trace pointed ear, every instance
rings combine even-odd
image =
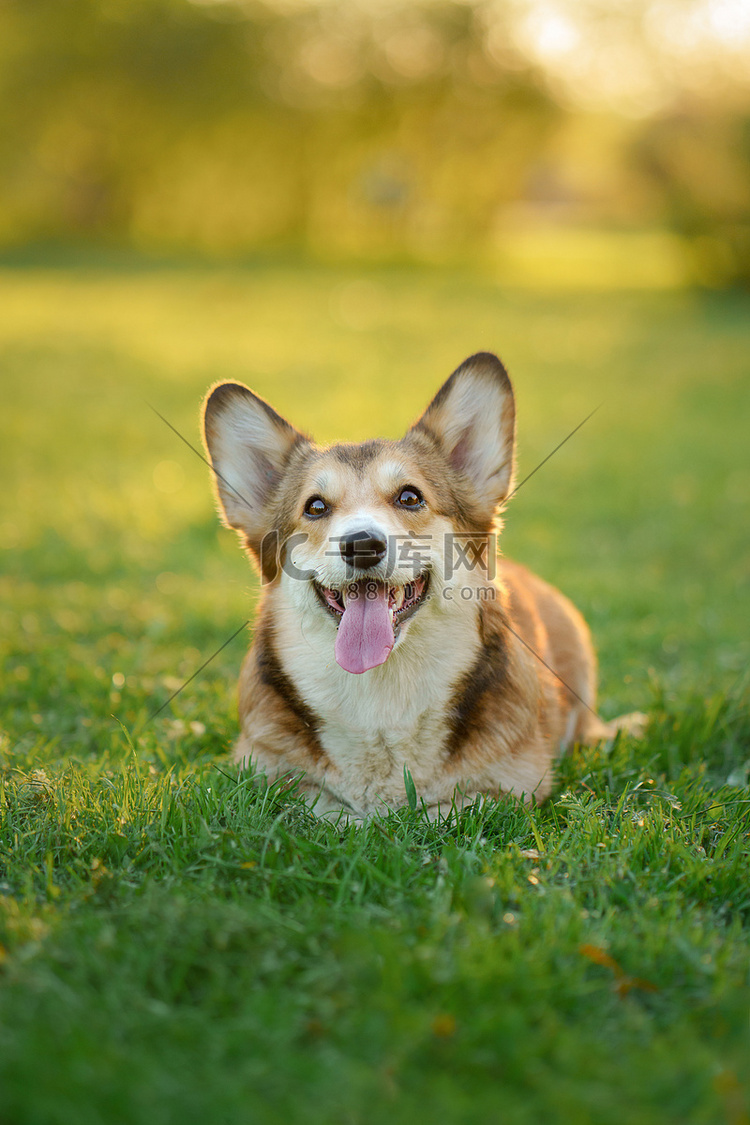
[[[244,534],[249,547],[258,555],[263,537],[270,528],[270,507],[293,449],[300,443],[307,444],[309,440],[278,414],[262,399],[242,384],[228,382],[217,385],[210,390],[203,407],[203,438],[214,472],[216,495],[226,524]]]
[[[515,446],[515,406],[512,385],[505,369],[498,357],[490,353],[479,353],[467,359],[447,380],[413,428],[426,432],[436,438],[453,469],[468,478],[481,508],[491,515],[510,493],[513,481]]]

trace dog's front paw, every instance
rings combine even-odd
[[[643,737],[648,723],[648,715],[642,712],[635,711],[621,716],[611,721],[608,725],[611,731],[610,737],[614,737],[617,732],[621,731],[631,737],[637,739]]]

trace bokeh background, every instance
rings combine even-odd
[[[20,248],[32,243],[108,244],[159,253],[179,251],[237,258],[262,251],[305,251],[326,257],[437,260],[473,257],[493,262],[510,281],[537,278],[669,286],[681,281],[716,287],[750,282],[750,10],[744,0],[43,0],[4,0],[0,7],[0,246]]]

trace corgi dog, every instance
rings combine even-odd
[[[637,727],[637,717],[606,724],[595,714],[596,662],[589,632],[581,615],[565,596],[520,565],[498,557],[495,545],[502,508],[514,489],[515,407],[511,381],[497,356],[479,352],[459,366],[402,439],[321,446],[296,429],[242,383],[223,382],[210,389],[203,407],[203,433],[221,513],[259,567],[264,587],[253,641],[242,668],[239,687],[240,735],[235,758],[273,779],[293,778],[318,815],[342,814],[359,821],[413,801],[410,779],[430,817],[439,817],[481,795],[513,794],[527,801],[545,799],[553,786],[557,756],[575,742],[588,743],[613,736],[618,726]]]

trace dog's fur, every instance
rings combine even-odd
[[[210,390],[204,405],[204,438],[214,471],[218,501],[226,523],[237,530],[262,572],[265,588],[254,639],[241,671],[239,762],[252,763],[270,779],[293,776],[320,815],[342,811],[358,820],[406,803],[408,774],[432,816],[484,794],[510,793],[542,801],[552,788],[556,755],[574,742],[589,742],[612,736],[618,724],[605,725],[595,714],[596,664],[584,618],[562,594],[518,564],[503,560],[493,582],[494,554],[481,549],[499,526],[498,513],[514,487],[515,409],[511,382],[497,356],[480,352],[457,368],[403,440],[317,446],[241,383],[221,383]],[[406,589],[406,615],[389,656],[359,675],[340,666],[337,632],[344,618],[334,599],[352,580],[352,567],[337,548],[341,537],[374,532],[384,541],[418,545],[407,565],[393,554],[354,573],[358,579],[380,581],[388,605]],[[450,571],[445,545],[452,533],[471,543],[482,564]],[[416,554],[424,583],[413,586]]]

